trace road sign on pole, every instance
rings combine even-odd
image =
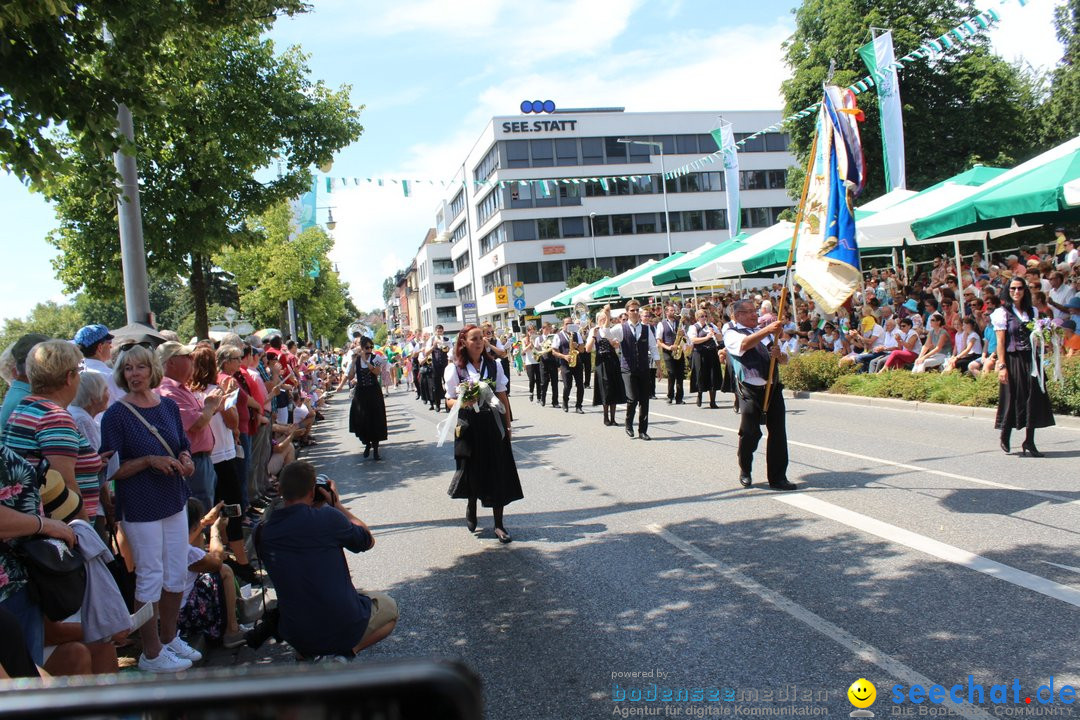
[[[516,297],[513,302],[515,309],[519,311],[523,311],[525,309],[526,305],[525,301],[523,297]]]
[[[475,301],[471,301],[462,303],[463,321],[466,325],[478,325],[478,320],[477,305]]]
[[[520,298],[524,299],[525,295],[525,290],[522,282],[518,281],[513,284],[512,294],[514,298]]]

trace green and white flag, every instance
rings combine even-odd
[[[741,229],[741,219],[739,189],[739,165],[736,145],[731,122],[723,122],[720,127],[710,131],[722,154],[725,173],[725,184],[729,233],[729,237],[733,238],[738,235]]]
[[[859,48],[859,53],[870,72],[878,93],[880,120],[887,192],[906,188],[905,154],[901,103],[891,31],[887,31],[875,37],[874,41]]]

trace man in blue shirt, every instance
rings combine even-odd
[[[395,627],[398,615],[395,600],[383,593],[360,593],[353,587],[347,562],[342,551],[363,552],[374,546],[374,539],[366,525],[341,504],[332,481],[328,499],[323,488],[316,489],[315,467],[306,461],[297,461],[283,467],[278,479],[284,505],[273,511],[256,531],[256,548],[277,591],[280,615],[278,632],[294,649],[306,658],[333,655],[351,657],[361,650],[387,637]]]

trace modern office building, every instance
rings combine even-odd
[[[430,318],[421,310],[425,330],[433,318],[446,320],[454,304],[457,319],[463,319],[463,303],[475,302],[479,317],[507,327],[517,311],[496,301],[496,287],[523,283],[526,304],[529,308],[561,291],[574,268],[599,266],[617,274],[648,260],[729,238],[724,177],[721,163],[660,183],[662,166],[668,172],[717,149],[710,132],[721,117],[732,124],[737,141],[780,120],[780,111],[627,113],[618,108],[559,110],[550,114],[493,117],[469,152],[436,215],[437,237],[447,242],[425,243],[417,257],[418,275],[422,257],[439,260],[440,275],[420,276],[419,286],[433,301]],[[786,190],[786,173],[794,163],[785,133],[768,133],[747,142],[739,154],[742,230],[749,232],[775,224],[778,214],[793,204]]]

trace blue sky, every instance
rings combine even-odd
[[[779,45],[792,32],[794,0],[757,0],[751,3],[710,0],[472,0],[468,3],[443,0],[314,0],[311,14],[279,22],[272,35],[281,46],[300,44],[310,56],[311,74],[333,86],[351,84],[354,104],[363,104],[364,135],[336,158],[331,176],[442,179],[452,176],[491,115],[516,113],[521,99],[551,99],[563,107],[622,106],[629,111],[779,109],[779,84],[787,75]],[[407,199],[399,188],[362,187],[321,196],[319,204],[334,207],[336,247],[332,253],[361,310],[381,304],[382,279],[407,264],[433,222],[439,192],[419,187]],[[0,175],[0,215],[4,216],[3,248],[18,248],[19,271],[0,286],[0,318],[25,316],[36,302],[64,299],[50,263],[56,252],[44,239],[55,223],[51,208],[11,176]],[[1054,0],[1032,0],[1022,9],[1017,0],[978,0],[979,7],[998,7],[1004,21],[990,38],[1005,59],[1022,58],[1037,66],[1052,66],[1061,55],[1051,23]]]

